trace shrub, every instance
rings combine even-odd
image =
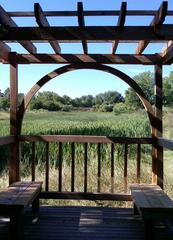
[[[100,107],[100,111],[105,112],[112,112],[113,110],[113,104],[102,104]]]
[[[72,105],[62,105],[61,110],[67,112],[71,111],[72,109]]]
[[[127,112],[128,108],[127,110],[127,107],[125,103],[118,103],[116,104],[115,104],[113,108],[113,112],[116,114],[124,113]]]

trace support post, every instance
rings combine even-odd
[[[15,52],[11,52],[9,55],[10,63],[10,135],[14,135],[15,137],[15,143],[11,144],[10,154],[9,165],[9,184],[20,180],[20,156],[19,143],[17,138],[18,132],[17,110],[18,100],[18,65],[16,59],[16,54]]]
[[[163,187],[163,147],[157,146],[157,141],[158,137],[162,137],[163,130],[162,117],[162,104],[163,106],[162,100],[163,96],[162,89],[163,82],[162,84],[162,64],[158,65],[155,65],[155,119],[156,117],[155,125],[153,128],[153,136],[156,140],[156,144],[153,146],[152,153],[152,183],[155,184],[159,185],[162,189]]]

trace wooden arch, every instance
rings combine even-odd
[[[143,91],[137,83],[131,78],[126,74],[117,69],[108,66],[95,63],[83,63],[79,64],[72,64],[68,65],[58,68],[41,78],[30,90],[26,95],[18,110],[18,134],[21,134],[22,123],[24,114],[28,106],[34,95],[38,92],[41,87],[54,78],[61,75],[61,74],[81,69],[91,69],[103,71],[111,74],[121,79],[131,87],[136,93],[142,102],[145,109],[148,115],[151,127],[153,134],[153,128],[156,123],[156,118],[155,118],[153,109],[151,105]]]

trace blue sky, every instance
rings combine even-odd
[[[82,95],[90,94],[95,95],[101,92],[112,90],[116,90],[123,94],[128,87],[128,86],[119,79],[114,77],[107,73],[93,70],[79,70],[67,73],[53,80],[40,90],[43,91],[47,90],[56,92],[60,95],[68,94],[71,97],[78,97]],[[9,0],[0,0],[0,5],[7,11],[33,11],[34,3],[39,2],[43,10],[76,10],[77,2],[76,0],[66,0],[60,1],[43,0],[39,1],[29,0],[22,1],[18,0],[13,1]],[[49,72],[63,65],[25,65],[19,66],[19,92],[23,92],[25,93],[42,77]],[[113,10],[111,9],[119,10],[121,5],[121,0],[83,0],[83,5],[85,10]],[[158,9],[162,1],[158,0],[143,0],[139,1],[135,0],[127,0],[127,10],[134,9],[141,10],[143,9],[154,10]],[[117,68],[126,73],[131,77],[145,71],[153,71],[153,66],[113,65]],[[87,17],[85,20],[86,25],[115,25],[117,21],[117,17],[96,17],[98,18]],[[9,85],[9,66],[0,64],[0,88],[3,92]],[[73,26],[77,25],[77,18],[68,17],[70,18],[50,18],[48,19],[51,25],[61,26],[65,25],[69,25]],[[89,49],[89,53],[111,53],[111,44],[88,44]],[[152,17],[139,17],[133,18],[127,17],[125,25],[148,25],[150,22]],[[82,48],[80,43],[76,44],[61,44],[62,53],[82,53]],[[119,44],[117,51],[117,53],[135,53],[136,44]],[[29,21],[25,18],[15,18],[16,23],[20,26],[29,26],[27,25],[37,26],[34,18],[30,18]],[[165,45],[161,44],[149,44],[144,53],[154,53],[161,49]],[[49,45],[50,44],[36,44],[39,52],[47,52],[54,53]],[[18,44],[10,44],[13,51],[24,53],[27,52]],[[173,70],[172,65],[164,68],[164,75],[168,75],[169,71]],[[168,9],[173,11],[173,0],[168,0]],[[173,17],[166,17],[166,23],[173,23]]]

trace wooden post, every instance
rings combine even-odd
[[[153,137],[157,140],[158,137],[162,137],[163,128],[162,123],[162,96],[163,98],[162,89],[162,84],[163,86],[162,79],[162,65],[155,65],[155,115],[156,119],[154,128],[153,129]],[[154,184],[158,184],[162,189],[163,187],[163,148],[159,146],[157,146],[157,144],[153,146],[152,153],[152,183]]]
[[[10,135],[14,135],[16,138],[16,139],[15,143],[11,144],[10,154],[9,165],[9,184],[20,180],[20,170],[19,143],[17,139],[18,132],[18,128],[17,123],[18,125],[17,116],[17,110],[18,90],[18,65],[16,61],[16,54],[15,52],[11,52],[9,56],[10,60]]]

